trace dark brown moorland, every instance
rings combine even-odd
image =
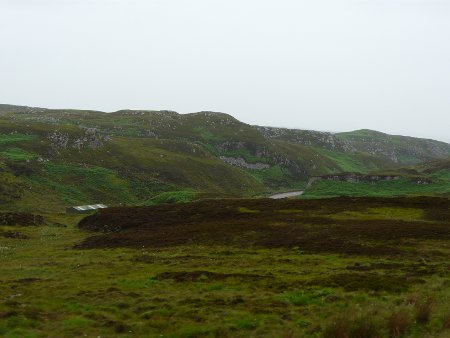
[[[324,252],[344,254],[367,255],[415,255],[413,240],[450,239],[450,200],[446,199],[425,197],[403,198],[340,198],[314,200],[277,200],[263,199],[207,200],[183,204],[148,207],[120,207],[106,209],[84,219],[79,223],[80,229],[104,233],[89,237],[76,247],[81,248],[135,247],[164,248],[192,243],[206,245],[229,245],[238,247],[295,248],[305,252],[316,253]],[[384,210],[394,215],[383,215]]]

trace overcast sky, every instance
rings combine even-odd
[[[184,113],[206,110],[226,112],[247,123],[317,130],[340,131],[368,128],[391,133],[439,139],[450,142],[450,0],[134,0],[0,0],[0,103],[59,108],[77,108],[113,111],[125,108],[140,109],[169,109]]]

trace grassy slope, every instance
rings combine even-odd
[[[379,132],[365,129],[356,131],[344,133],[337,133],[339,139],[350,143],[359,151],[386,158],[394,161],[403,165],[413,165],[421,162],[433,160],[433,154],[440,154],[441,158],[449,157],[450,153],[449,148],[447,143],[424,139],[386,134]]]
[[[194,144],[191,149],[197,149],[196,153],[188,153],[186,142],[158,141],[150,139],[137,139],[117,137],[105,147],[97,150],[88,149],[81,152],[69,150],[61,152],[57,157],[42,163],[24,163],[22,158],[12,165],[19,165],[35,169],[26,175],[17,175],[15,181],[20,183],[25,189],[22,200],[12,200],[14,207],[26,209],[54,210],[62,205],[93,203],[101,201],[113,204],[135,204],[144,203],[162,193],[170,192],[175,193],[188,190],[209,194],[247,196],[263,192],[264,187],[243,170],[229,166],[203,152]],[[47,203],[43,204],[41,199],[45,199]],[[189,194],[193,199],[196,194]],[[179,151],[173,151],[177,146]]]
[[[439,179],[430,184],[418,184],[409,180],[410,179],[403,178],[399,180],[383,181],[374,184],[361,182],[357,183],[322,180],[315,183],[305,193],[302,197],[305,198],[322,198],[338,196],[378,196],[383,197],[409,195],[450,195],[450,180]]]
[[[305,198],[322,198],[338,196],[379,196],[424,195],[433,196],[431,195],[450,196],[450,159],[437,161],[426,162],[416,166],[391,170],[377,171],[371,174],[383,174],[388,175],[401,176],[399,180],[382,181],[375,183],[355,182],[343,182],[331,180],[321,180],[316,182],[308,189],[302,197]],[[425,180],[430,182],[423,184]],[[422,183],[416,183],[421,180]]]

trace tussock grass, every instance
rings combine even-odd
[[[412,323],[410,312],[405,309],[398,309],[393,312],[388,316],[387,321],[387,326],[390,336],[397,338],[404,336],[410,327]]]
[[[426,297],[425,299],[421,300],[415,304],[416,310],[415,314],[415,318],[416,322],[421,324],[425,324],[429,322],[432,314],[434,304],[434,300],[430,297]]]

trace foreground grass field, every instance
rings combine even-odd
[[[435,198],[397,198],[393,199],[339,198],[326,200],[284,201],[258,200],[221,200],[151,207],[106,209],[79,222],[83,217],[53,214],[45,215],[45,224],[39,226],[40,218],[23,218],[22,225],[0,225],[0,336],[11,337],[332,337],[450,337],[450,200]],[[27,221],[34,226],[23,226]]]

